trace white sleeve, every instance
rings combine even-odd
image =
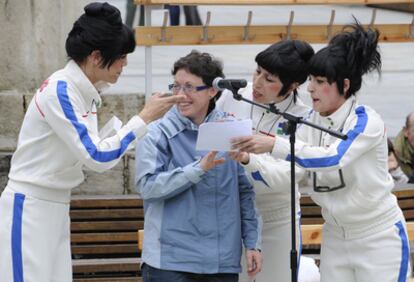
[[[356,116],[346,133],[347,140],[338,139],[328,147],[315,146],[301,140],[297,140],[295,144],[295,159],[297,164],[307,170],[315,171],[326,170],[334,170],[345,167],[356,160],[362,155],[370,150],[378,144],[385,136],[385,127],[383,122],[376,113],[368,115],[365,107],[360,106],[355,110]],[[290,160],[290,146],[289,141],[283,138],[276,138],[272,153],[275,158],[280,158]]]
[[[243,166],[245,169],[250,181],[252,182],[255,188],[264,188],[267,190],[281,190],[290,189],[290,181],[291,175],[290,162],[284,161],[286,160],[276,159],[271,156],[267,154],[255,155],[257,154],[250,154],[250,160],[248,164]],[[295,167],[296,183],[305,175],[305,171],[301,168],[297,166]]]
[[[135,139],[143,136],[146,132],[146,125],[140,117],[135,116],[113,136],[105,139],[100,139],[97,132],[91,128],[92,126],[82,115],[82,100],[75,94],[69,95],[73,91],[65,81],[57,81],[56,92],[51,95],[43,95],[44,99],[40,99],[42,109],[46,120],[56,134],[68,147],[71,152],[87,167],[95,171],[102,172],[116,165],[116,164],[129,148],[133,147]]]

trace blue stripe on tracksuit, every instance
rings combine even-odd
[[[265,180],[260,173],[260,171],[254,171],[256,172],[252,172],[251,175],[254,180],[263,182],[265,185],[269,187],[268,183]]]
[[[110,151],[99,151],[89,135],[87,127],[83,123],[79,122],[74,111],[67,92],[67,83],[64,81],[58,81],[57,86],[57,93],[60,104],[64,113],[66,117],[72,124],[75,128],[78,133],[79,137],[87,152],[88,152],[92,159],[99,162],[109,162],[117,159],[122,155],[129,145],[130,143],[134,141],[136,137],[133,132],[128,133],[121,141],[121,148]]]
[[[401,239],[402,245],[402,254],[400,268],[398,279],[398,282],[405,282],[406,280],[408,268],[409,258],[409,249],[407,235],[405,231],[404,227],[401,221],[400,221],[395,224],[399,230],[399,235]]]
[[[13,272],[14,282],[23,282],[24,280],[23,272],[22,247],[22,226],[23,206],[25,198],[25,195],[16,193],[14,199],[13,215],[12,230],[12,252]]]
[[[337,165],[340,161],[353,142],[365,129],[368,121],[368,117],[365,110],[364,106],[359,106],[355,111],[358,117],[357,122],[353,129],[350,130],[347,134],[348,137],[347,140],[342,140],[337,148],[337,154],[329,157],[311,158],[307,159],[303,159],[296,157],[296,162],[300,165],[305,168],[328,167]],[[290,160],[291,156],[290,153],[286,159]]]

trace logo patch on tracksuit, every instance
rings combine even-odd
[[[287,129],[288,123],[286,122],[280,122],[277,127],[276,134],[276,135],[280,136],[287,135],[289,134],[287,134],[285,129]]]

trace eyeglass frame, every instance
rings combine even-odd
[[[326,186],[318,186],[316,182],[317,177],[316,172],[313,172],[313,190],[316,192],[324,193],[327,192],[331,192],[342,189],[346,187],[346,185],[344,181],[343,174],[341,169],[338,170],[339,174],[340,183],[339,185],[334,187]]]
[[[174,92],[177,93],[181,90],[186,93],[189,94],[201,91],[206,89],[211,88],[211,86],[205,85],[197,86],[188,85],[184,85],[184,86],[173,83],[171,84],[169,84],[168,87],[169,90]],[[195,89],[191,91],[185,90],[187,86],[188,87],[191,86],[192,89]],[[175,87],[178,86],[179,86],[179,88],[178,90],[174,90],[174,86]]]

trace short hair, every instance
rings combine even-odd
[[[117,59],[126,54],[133,52],[135,48],[135,39],[134,34],[131,29],[122,23],[120,12],[117,8],[107,3],[95,3],[87,4],[84,8],[85,13],[80,16],[75,22],[67,37],[65,46],[68,57],[72,59],[78,63],[82,63],[94,50],[99,50],[102,57],[101,67],[110,67]]]
[[[189,54],[179,59],[174,63],[172,71],[172,75],[175,75],[178,71],[183,69],[192,74],[198,77],[200,77],[205,85],[212,87],[213,80],[217,77],[221,77],[224,78],[223,67],[222,62],[214,58],[208,53],[201,53],[196,50],[192,50]],[[210,102],[207,114],[211,112],[215,108],[215,104],[222,94],[220,90],[215,97],[209,101]]]
[[[412,125],[414,124],[410,124],[410,121],[411,117],[414,117],[414,112],[409,113],[406,117],[405,126],[407,129]]]
[[[378,48],[379,31],[371,28],[365,29],[355,18],[355,24],[345,26],[342,32],[334,36],[326,47],[317,52],[310,61],[310,75],[327,77],[329,84],[336,82],[339,93],[347,98],[355,94],[361,87],[363,75],[373,70],[381,71],[381,57]],[[350,79],[350,86],[348,92],[344,94],[344,79]]]
[[[284,86],[278,94],[280,96],[285,96],[291,84],[295,82],[301,84],[306,81],[309,74],[308,63],[311,58],[314,54],[313,48],[306,42],[299,40],[283,40],[285,41],[280,41],[271,45],[256,55],[255,60],[258,65],[273,75],[278,76]],[[296,98],[297,92],[295,88],[294,94]]]

